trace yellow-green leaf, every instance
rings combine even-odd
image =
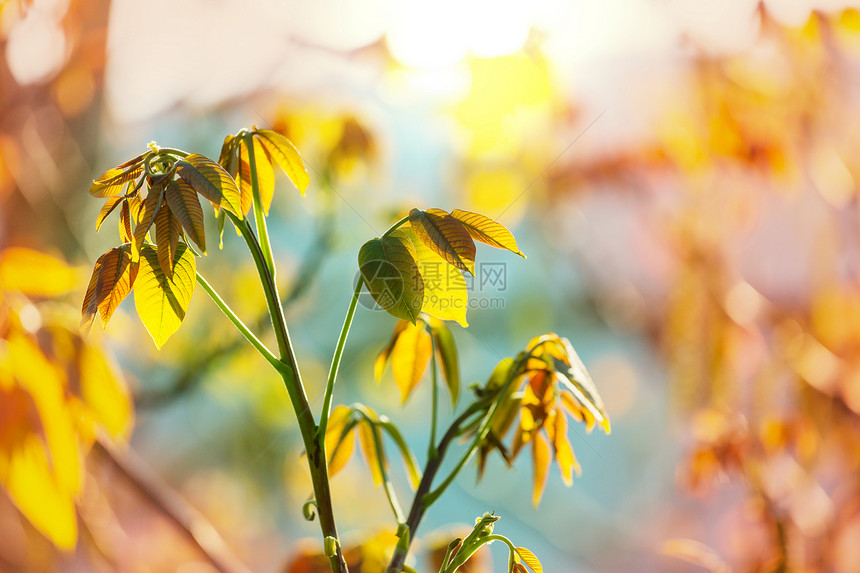
[[[98,231],[104,221],[116,208],[124,198],[121,196],[116,196],[114,197],[110,197],[105,203],[99,213],[96,220],[96,231]]]
[[[135,180],[143,174],[143,166],[139,165],[128,169],[115,168],[108,171],[102,175],[100,179],[94,180],[89,191],[92,196],[99,198],[106,198],[123,194],[123,186],[127,183]]]
[[[286,174],[299,191],[304,195],[311,179],[304,167],[303,161],[299,153],[288,138],[277,132],[263,129],[254,131],[255,136],[260,140],[269,156]]]
[[[459,397],[460,387],[460,378],[457,348],[452,334],[443,321],[433,318],[430,321],[431,332],[435,343],[436,351],[443,376],[451,394],[452,406],[455,408]]]
[[[168,278],[172,278],[172,272],[176,250],[178,245],[181,231],[181,225],[177,219],[173,216],[165,201],[161,206],[157,213],[155,223],[155,235],[158,257],[159,262],[162,270]]]
[[[389,235],[379,239],[372,239],[361,247],[358,258],[359,269],[369,293],[381,308],[394,316],[414,323],[417,319],[422,307],[424,292],[424,284],[415,261],[415,251],[411,242],[400,237]]]
[[[532,443],[532,457],[534,474],[533,489],[533,505],[538,506],[544,490],[548,474],[548,469],[551,461],[550,450],[546,440],[541,433],[534,433]]]
[[[448,213],[439,209],[429,209],[425,211],[417,209],[412,209],[409,214],[409,221],[415,233],[422,242],[448,262],[461,270],[465,270],[474,275],[474,269],[476,248],[473,239],[463,224]]]
[[[136,263],[139,259],[140,251],[141,247],[146,239],[149,230],[155,220],[156,215],[160,208],[163,191],[163,187],[157,183],[154,187],[150,188],[147,196],[143,201],[138,212],[134,214],[135,226],[131,242],[131,249],[132,261]]]
[[[165,198],[172,213],[181,224],[187,236],[198,245],[205,255],[206,249],[203,212],[197,194],[191,186],[183,180],[179,179],[168,183],[165,190]]]
[[[424,286],[424,295],[422,307],[423,312],[443,320],[454,320],[464,327],[468,327],[466,316],[468,305],[468,290],[465,278],[460,270],[449,263],[419,240],[414,232],[409,228],[392,231],[391,236],[406,237],[414,245],[416,256],[416,263],[421,274]]]
[[[424,327],[423,321],[416,324],[408,324],[398,337],[391,352],[391,361],[393,375],[401,393],[401,399],[404,404],[423,376],[432,355],[432,345],[431,338]]]
[[[232,177],[216,162],[200,154],[192,154],[181,160],[176,162],[176,173],[196,191],[202,195],[217,207],[226,209],[239,218],[243,218],[241,207],[241,194]]]
[[[354,449],[354,441],[352,437],[352,427],[348,427],[352,412],[351,408],[340,404],[332,410],[328,420],[326,428],[325,445],[328,458],[328,473],[331,478],[342,469],[351,456]]]
[[[95,421],[115,439],[126,440],[130,434],[134,413],[129,393],[118,369],[110,362],[102,349],[86,342],[81,349],[80,360],[80,386],[81,396],[89,409]]]
[[[132,240],[131,216],[130,211],[129,201],[127,200],[122,202],[118,224],[119,230],[120,240],[125,243],[130,243]]]
[[[258,138],[252,138],[254,142],[254,159],[256,167],[257,182],[261,198],[261,205],[267,215],[272,202],[274,191],[274,173],[268,155]],[[247,214],[252,204],[253,194],[249,155],[245,139],[238,144],[239,152],[239,167],[236,179],[241,191],[243,212]]]
[[[506,249],[525,258],[525,255],[520,251],[515,239],[508,229],[499,223],[481,214],[456,209],[451,212],[451,216],[460,221],[474,240],[481,242],[500,249]]]
[[[372,478],[375,485],[380,485],[383,481],[383,467],[386,474],[388,470],[388,464],[383,450],[381,436],[377,427],[365,421],[358,424],[358,439],[360,448],[364,456],[371,471]]]
[[[568,344],[567,362],[556,357],[552,356],[556,371],[561,375],[559,378],[563,385],[568,389],[580,406],[588,412],[608,435],[611,431],[610,422],[602,400],[598,393],[593,381],[575,350]]]
[[[138,266],[131,261],[130,245],[124,245],[113,249],[102,255],[97,261],[86,292],[82,309],[82,326],[87,329],[97,313],[100,314],[103,326],[107,324],[116,309],[132,289],[137,276]]]
[[[196,259],[188,247],[181,243],[177,246],[172,278],[168,278],[161,270],[156,249],[148,245],[144,245],[141,250],[140,268],[135,282],[134,297],[138,315],[159,349],[179,327],[184,317],[194,289],[196,278]]]
[[[517,547],[516,550],[523,562],[524,562],[536,573],[542,573],[542,566],[540,562],[533,552],[524,547]]]
[[[374,364],[374,378],[377,383],[380,381],[392,349],[399,335],[410,322],[403,320],[399,320],[395,326],[393,334],[385,348],[378,354]]]

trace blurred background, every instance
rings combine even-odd
[[[287,314],[313,406],[320,406],[325,375],[353,286],[358,248],[411,207],[472,210],[494,217],[513,231],[529,260],[479,246],[478,260],[498,265],[504,278],[475,285],[466,330],[452,323],[465,383],[484,381],[500,357],[515,355],[533,336],[552,331],[570,339],[589,368],[613,422],[611,437],[571,425],[571,442],[584,471],[567,489],[554,467],[540,508],[531,507],[531,466],[524,456],[510,469],[493,457],[481,483],[467,470],[422,522],[414,567],[431,572],[425,554],[488,510],[503,516],[496,530],[535,551],[548,571],[859,571],[860,551],[860,11],[841,1],[556,0],[399,2],[186,0],[0,0],[0,363],[39,365],[31,385],[0,375],[0,571],[242,571],[311,571],[318,526],[301,518],[301,506],[312,489],[283,385],[238,336],[208,298],[198,291],[181,331],[157,352],[128,299],[107,327],[79,337],[76,316],[93,262],[117,242],[112,222],[96,235],[93,222],[102,204],[86,193],[92,178],[145,150],[148,141],[217,157],[224,135],[252,125],[280,130],[302,151],[312,180],[305,199],[280,177],[269,223]],[[416,451],[422,451],[428,424],[429,385],[424,384],[403,408],[390,373],[375,386],[372,362],[390,336],[394,318],[359,307],[342,366],[334,403],[365,402],[400,424]],[[388,544],[393,525],[383,493],[357,457],[333,481],[336,514],[347,545],[364,543],[367,552]],[[198,267],[247,322],[266,311],[249,256],[229,228],[221,252],[212,246]],[[484,571],[504,569],[506,552],[494,546],[482,565]],[[409,500],[406,475],[393,463],[394,486]],[[14,459],[31,460],[26,480],[10,470]],[[53,379],[56,393],[33,390]]]

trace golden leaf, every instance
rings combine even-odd
[[[416,324],[408,324],[398,337],[391,352],[391,361],[393,374],[401,393],[401,399],[404,404],[421,379],[432,356],[432,344],[430,335],[426,331],[423,321]]]
[[[506,249],[526,259],[525,255],[519,250],[516,240],[507,228],[490,218],[477,213],[456,209],[451,212],[451,216],[460,221],[474,240],[481,242],[500,249]]]
[[[140,269],[135,283],[134,296],[137,312],[157,347],[160,348],[179,327],[184,317],[196,283],[196,261],[192,251],[183,244],[179,244],[177,248],[172,278],[168,278],[161,269],[156,249],[146,244],[141,250]]]
[[[438,209],[429,209],[425,211],[417,209],[412,209],[409,214],[409,221],[414,232],[422,242],[449,263],[462,270],[466,270],[474,276],[474,269],[476,248],[473,240],[469,233],[462,223],[446,212]]]

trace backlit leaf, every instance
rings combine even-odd
[[[556,372],[561,375],[560,380],[564,386],[568,389],[580,406],[588,412],[608,435],[611,431],[609,419],[607,415],[601,398],[597,392],[595,385],[578,355],[571,347],[568,355],[570,364],[564,361],[554,357]]]
[[[103,174],[100,179],[94,180],[89,191],[92,196],[99,198],[106,198],[123,194],[123,186],[127,183],[135,180],[143,174],[143,166],[139,165],[125,170],[117,168],[112,169]]]
[[[385,420],[380,425],[383,430],[385,430],[395,443],[400,453],[407,471],[407,476],[413,489],[417,489],[421,479],[421,474],[417,461],[396,426],[389,421]]]
[[[460,221],[474,240],[481,242],[500,249],[506,249],[525,258],[525,256],[519,249],[515,239],[508,229],[499,223],[481,214],[456,209],[451,212],[451,216]]]
[[[311,179],[306,171],[302,159],[299,153],[288,138],[277,132],[263,129],[254,131],[255,135],[263,145],[270,158],[283,170],[300,192],[304,195]]]
[[[120,240],[125,243],[130,243],[132,239],[131,217],[130,210],[129,201],[127,200],[122,203],[120,211],[119,222],[118,221]]]
[[[391,352],[391,361],[393,374],[401,393],[401,400],[404,404],[423,376],[425,371],[432,356],[432,345],[431,338],[424,326],[423,321],[416,324],[408,324],[398,337]]]
[[[117,207],[124,198],[121,196],[116,196],[108,199],[103,206],[98,215],[96,221],[96,230],[98,231],[104,221]]]
[[[532,457],[534,474],[533,491],[533,505],[538,506],[545,487],[548,474],[548,470],[551,460],[550,449],[545,438],[539,433],[535,433],[532,442]]]
[[[43,297],[51,297],[63,294],[71,290],[77,286],[79,277],[78,272],[63,261],[53,256],[23,247],[10,247],[0,251],[0,288],[10,291],[18,291],[30,296]]]
[[[79,368],[81,396],[97,423],[102,427],[115,439],[126,440],[130,434],[134,413],[129,393],[119,371],[108,359],[103,350],[86,342],[81,349]]]
[[[382,449],[382,442],[379,430],[373,425],[366,422],[358,424],[358,439],[360,448],[369,466],[374,484],[378,485],[383,482],[382,471],[380,467],[380,457],[382,461],[382,466],[387,473],[388,466],[387,460]]]
[[[243,215],[241,208],[241,194],[233,179],[218,163],[200,154],[191,154],[184,159],[176,162],[176,173],[196,191],[202,195],[214,205],[227,210],[241,219]]]
[[[194,289],[196,278],[196,259],[189,248],[180,242],[177,248],[172,278],[168,278],[161,270],[156,249],[149,245],[144,245],[141,250],[140,267],[136,281],[134,299],[138,314],[157,347],[160,348],[178,328],[183,320]]]
[[[466,316],[468,305],[468,290],[466,281],[461,271],[449,263],[419,240],[413,230],[400,228],[390,234],[396,236],[407,237],[414,246],[416,254],[416,262],[420,271],[424,285],[423,312],[443,320],[454,320],[464,327],[468,327]]]
[[[124,245],[113,249],[102,255],[96,262],[84,299],[82,311],[82,326],[87,329],[97,313],[100,314],[103,326],[107,324],[115,310],[132,289],[137,276],[138,266],[131,261],[130,245]]]
[[[352,437],[352,428],[347,429],[352,413],[351,408],[340,404],[332,410],[329,416],[326,428],[325,445],[328,458],[328,473],[331,478],[342,469],[351,456],[354,449],[354,441]]]
[[[374,378],[377,383],[380,381],[392,349],[399,335],[410,322],[403,320],[401,320],[396,323],[393,335],[384,349],[380,352],[375,361],[374,366]]]
[[[565,484],[569,486],[572,485],[573,473],[575,471],[577,475],[581,475],[581,467],[576,458],[569,440],[567,433],[568,426],[565,414],[562,410],[556,409],[552,425],[547,425],[547,430],[552,442],[555,453],[555,457],[558,464]],[[552,433],[548,431],[552,426]]]
[[[460,380],[458,356],[456,345],[452,334],[443,321],[436,319],[431,319],[430,324],[431,328],[431,332],[435,342],[436,351],[443,376],[449,389],[453,406],[455,408],[459,397],[460,387]]]
[[[172,269],[181,231],[181,224],[172,214],[166,203],[167,202],[163,202],[156,215],[155,226],[155,235],[158,257],[159,262],[162,270],[168,278],[172,278]]]
[[[141,247],[146,239],[149,229],[155,221],[156,214],[160,209],[162,198],[162,186],[159,184],[149,189],[148,195],[143,201],[136,215],[132,209],[132,215],[134,216],[135,226],[132,236],[131,247],[132,261],[136,263],[139,259]]]
[[[271,205],[274,192],[274,173],[268,155],[259,139],[253,137],[257,180],[261,198],[261,203],[265,213],[268,214]],[[242,197],[242,208],[246,215],[252,204],[253,195],[250,168],[249,154],[244,138],[239,145],[239,166],[236,181],[240,188]]]
[[[415,233],[422,242],[448,262],[458,268],[469,272],[474,275],[474,269],[476,248],[473,240],[469,233],[462,223],[446,212],[438,209],[429,209],[425,211],[417,209],[412,209],[409,214],[409,221]]]
[[[205,255],[206,249],[203,212],[197,194],[191,186],[183,180],[179,179],[168,183],[165,190],[165,198],[172,213],[181,224],[188,238],[198,245]]]
[[[524,547],[517,547],[516,550],[523,562],[524,562],[536,573],[542,573],[542,566],[540,562],[535,555],[531,551]]]
[[[226,222],[226,211],[222,210],[217,216],[217,227],[219,239],[219,249],[223,249],[223,235]]]
[[[400,237],[388,235],[380,239],[372,239],[361,247],[358,258],[359,269],[369,292],[380,307],[395,317],[415,322],[421,310],[424,293],[424,284],[415,261],[415,252],[411,242]]]

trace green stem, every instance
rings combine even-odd
[[[261,280],[279,349],[280,372],[298,422],[306,453],[317,505],[320,526],[324,537],[338,538],[333,512],[324,445],[315,440],[316,424],[308,400],[294,353],[277,289],[273,276],[269,271],[262,249],[246,220],[241,219],[225,210],[233,223],[240,231],[252,255]],[[347,573],[348,569],[338,543],[336,554],[331,560],[334,573]]]
[[[409,221],[409,217],[407,216],[402,218],[392,225],[381,237],[385,237],[398,228]]]
[[[431,334],[431,403],[431,422],[430,435],[428,449],[428,461],[433,459],[437,456],[436,444],[438,409],[438,386],[435,337]]]
[[[198,272],[196,276],[197,281],[224,314],[236,327],[263,357],[278,370],[280,371],[283,365],[274,355],[256,336],[233,311],[201,274]]]
[[[334,387],[339,367],[342,357],[345,345],[354,316],[363,285],[363,278],[359,276],[338,340],[330,367],[326,385],[322,409],[317,432],[317,441],[324,445],[325,436],[328,420],[330,413]]]
[[[252,188],[253,198],[253,208],[257,232],[259,236],[260,244],[268,269],[274,281],[276,275],[271,246],[267,229],[266,220],[264,215],[256,165],[253,137],[252,133],[246,133],[243,137],[248,153],[250,180]]]

